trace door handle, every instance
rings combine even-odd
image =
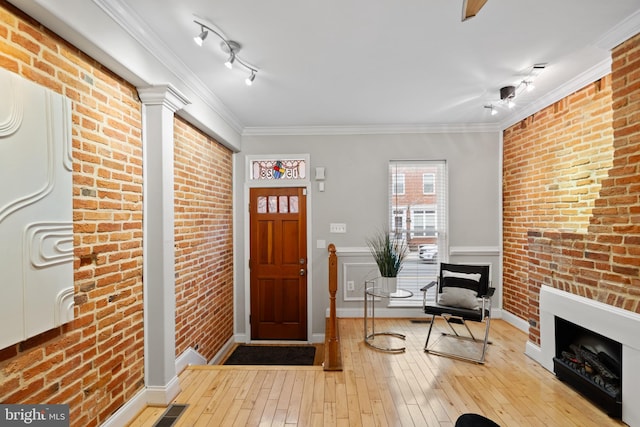
[[[303,268],[302,267],[299,271],[299,275],[302,276],[304,276],[306,274],[306,270]]]

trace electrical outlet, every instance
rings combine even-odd
[[[354,281],[347,281],[347,291],[354,291],[355,289],[355,285]]]

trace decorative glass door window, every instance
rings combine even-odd
[[[257,200],[257,212],[261,214],[270,213],[299,213],[299,203],[298,196],[282,196],[272,195],[270,196],[260,196]]]
[[[255,160],[251,161],[250,170],[250,180],[257,180],[266,181],[275,180],[302,180],[307,178],[306,173],[306,159],[284,159],[282,160]]]

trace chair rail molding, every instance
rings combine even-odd
[[[483,256],[498,256],[501,252],[501,248],[498,246],[451,246],[448,253],[452,256],[464,255]]]

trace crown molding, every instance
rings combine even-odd
[[[502,130],[497,124],[472,124],[444,124],[388,125],[332,126],[300,126],[278,127],[245,127],[242,133],[242,137],[249,136],[285,136],[289,135],[302,136],[333,135],[400,134],[464,133],[493,132],[498,132]]]
[[[227,122],[236,132],[241,133],[243,126],[241,122],[211,90],[208,86],[203,83],[160,39],[146,23],[122,0],[91,0],[134,39],[150,53],[167,69],[195,93],[199,94],[207,106]]]
[[[612,61],[609,54],[609,57],[550,92],[545,96],[530,104],[525,108],[506,118],[500,122],[500,126],[503,130],[507,128],[575,92],[583,88],[587,85],[611,73],[611,65]],[[593,45],[598,48],[609,52],[618,45],[640,33],[640,9],[630,15],[621,22],[595,41]]]
[[[640,33],[640,8],[635,13],[631,14],[617,25],[607,32],[593,44],[597,47],[609,51],[625,41]]]

